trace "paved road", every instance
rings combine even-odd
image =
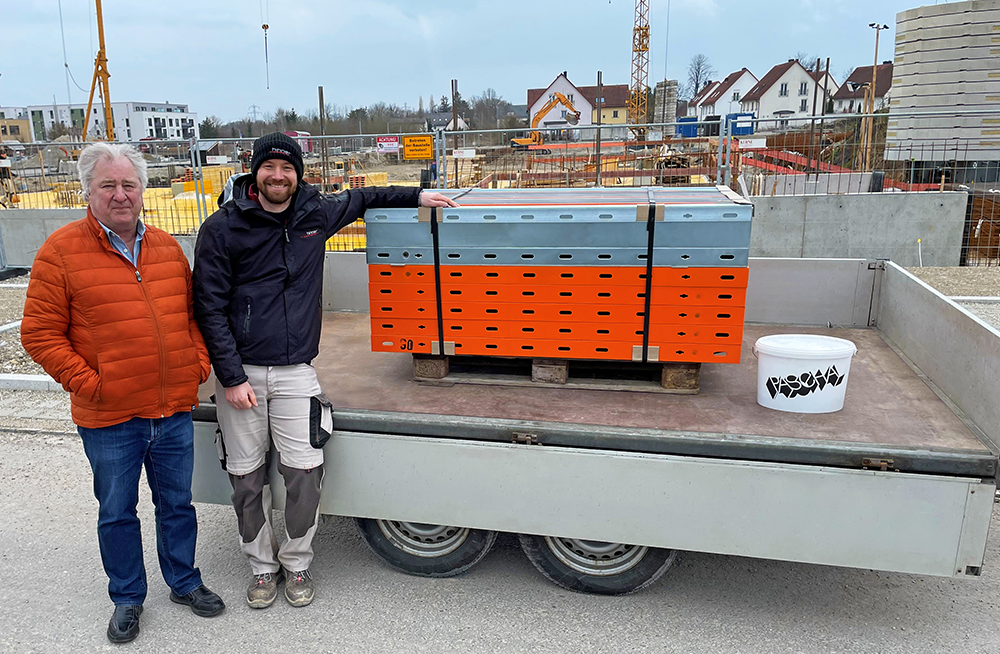
[[[574,594],[546,582],[521,555],[515,537],[503,534],[489,557],[478,567],[458,579],[432,580],[407,576],[384,567],[366,548],[349,520],[334,518],[324,523],[316,540],[319,596],[312,606],[296,610],[280,601],[267,611],[252,611],[241,598],[248,569],[237,547],[235,518],[228,506],[198,505],[201,526],[197,559],[207,583],[230,603],[226,613],[215,619],[199,618],[169,600],[156,566],[151,504],[145,491],[140,502],[150,583],[140,637],[129,646],[110,646],[103,633],[111,611],[96,540],[96,502],[90,492],[90,472],[76,436],[0,432],[0,570],[5,600],[0,619],[0,652],[253,652],[706,652],[719,653],[894,652],[1000,652],[1000,555],[995,527],[988,549],[984,577],[953,580],[689,553],[658,584],[638,594],[618,599]],[[893,529],[890,522],[872,529]]]

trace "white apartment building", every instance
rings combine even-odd
[[[752,113],[759,119],[777,118],[772,126],[788,126],[788,118],[805,117],[821,114],[826,101],[835,95],[839,87],[831,77],[826,77],[826,99],[819,91],[814,114],[813,101],[814,91],[818,84],[820,91],[824,85],[824,73],[815,74],[807,70],[795,58],[775,66],[740,100],[743,112]]]
[[[197,114],[190,112],[188,105],[167,103],[129,102],[111,102],[115,140],[134,142],[146,139],[181,140],[199,136]],[[60,123],[72,129],[82,130],[87,104],[49,104],[29,106],[25,108],[8,108],[12,113],[19,110],[26,114],[31,123],[32,141],[37,142],[46,140],[46,135],[55,124]],[[87,139],[105,138],[107,132],[103,105],[95,104],[91,109]]]

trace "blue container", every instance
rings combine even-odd
[[[748,136],[754,134],[753,113],[734,113],[726,115],[726,119],[729,124],[732,136]]]
[[[675,135],[677,136],[689,138],[694,138],[698,136],[698,132],[697,117],[695,116],[678,117],[677,122],[682,123],[675,126]]]

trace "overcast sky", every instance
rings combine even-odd
[[[268,113],[279,106],[300,112],[317,107],[317,85],[324,85],[326,102],[353,108],[381,101],[415,108],[421,96],[450,94],[450,79],[458,78],[460,91],[466,99],[491,87],[512,104],[525,104],[527,88],[545,87],[564,69],[576,85],[593,85],[600,69],[606,84],[629,84],[634,3],[630,0],[184,0],[102,0],[112,101],[184,102],[202,118],[214,114],[226,122],[246,117],[251,104]],[[879,60],[892,59],[896,13],[925,3],[913,0],[670,0],[668,37],[668,0],[651,0],[650,85],[666,76],[684,81],[691,56],[703,52],[721,76],[745,66],[761,78],[770,67],[802,52],[831,59],[831,70],[839,81],[854,67],[873,63],[874,33],[867,25],[875,21],[890,25],[881,38]],[[0,73],[0,107],[67,102],[58,0],[4,2]],[[87,102],[98,41],[92,0],[61,0],[67,57],[72,74],[86,93],[71,83],[72,102]],[[266,88],[261,4],[268,20],[270,88]]]

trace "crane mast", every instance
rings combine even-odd
[[[630,93],[628,104],[628,124],[633,125],[641,125],[646,123],[649,58],[649,0],[636,0],[635,7],[635,20],[632,43],[632,59]],[[645,130],[641,128],[631,128],[637,139],[643,139],[645,135]]]
[[[105,46],[101,0],[95,0],[99,40],[99,49],[95,61],[94,74],[83,126],[82,139],[86,142],[89,123],[93,106],[94,93],[100,83],[100,93],[103,99],[106,129],[106,140],[114,140],[113,116],[112,112],[108,79],[110,75],[107,70],[107,60]]]

